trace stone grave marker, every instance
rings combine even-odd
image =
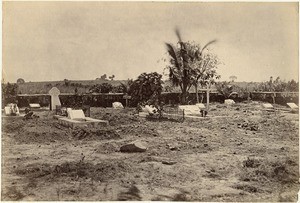
[[[205,109],[206,108],[204,104],[202,103],[197,103],[196,106],[198,106],[199,109]]]
[[[124,108],[122,104],[123,103],[117,102],[113,102],[112,105],[114,109],[123,109]]]
[[[157,108],[156,108],[151,105],[152,106],[146,105],[145,108],[149,114],[153,114],[158,113],[158,112]]]
[[[36,103],[30,103],[29,106],[30,108],[34,108],[37,109],[41,107],[40,104]]]
[[[51,103],[50,110],[55,110],[57,105],[61,105],[61,103],[59,99],[59,96],[60,92],[58,88],[54,87],[49,91],[49,93],[51,97]]]
[[[227,99],[223,102],[227,105],[231,105],[236,103],[231,99]]]
[[[68,113],[68,118],[74,120],[79,119],[77,120],[81,120],[85,119],[85,116],[83,110],[79,109],[81,110],[70,110]]]
[[[265,103],[261,105],[263,106],[263,107],[268,109],[273,108],[275,107],[271,106],[273,105],[269,103]]]
[[[288,106],[292,109],[298,109],[299,107],[294,103],[287,103]]]
[[[198,106],[196,105],[179,105],[179,107],[178,105],[179,109],[184,110],[184,113],[187,115],[201,115],[200,112],[200,110]]]
[[[5,108],[4,106],[5,115],[10,115],[11,113],[11,108],[7,106]]]
[[[8,105],[4,107],[4,111],[5,115],[9,116],[14,115],[20,115],[19,109],[17,105],[18,104],[11,103],[9,104]]]

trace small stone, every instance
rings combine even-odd
[[[166,160],[161,162],[164,164],[169,165],[173,165],[177,163],[176,161],[168,161]]]
[[[147,148],[141,143],[137,141],[138,142],[135,142],[123,145],[122,147],[121,145],[120,151],[123,152],[127,152],[131,153],[138,152],[145,152]]]

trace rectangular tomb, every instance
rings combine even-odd
[[[78,127],[89,126],[93,127],[102,126],[108,126],[109,122],[104,120],[100,120],[87,117],[80,119],[72,119],[65,117],[61,118],[58,118],[59,123],[64,126],[73,128]]]
[[[200,108],[196,105],[180,105],[177,107],[181,110],[184,110],[185,115],[201,115],[200,110]]]

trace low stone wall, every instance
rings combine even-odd
[[[127,100],[123,99],[123,94],[85,94],[81,95],[69,94],[61,94],[59,96],[62,106],[76,107],[77,106],[88,105],[92,107],[112,107],[112,102],[121,102],[124,107],[126,105],[126,101]],[[30,103],[39,103],[43,107],[49,106],[51,100],[50,95],[44,94],[36,95],[18,95],[15,100],[19,107],[28,107]],[[286,103],[291,102],[299,104],[299,93],[275,93],[275,104],[286,105]],[[272,93],[266,93],[254,92],[250,95],[252,100],[257,101],[261,101],[271,103],[273,103]],[[162,93],[162,99],[165,104],[179,104],[180,98],[180,93]],[[223,96],[215,92],[210,93],[210,102],[216,102],[223,103],[225,99]],[[196,93],[190,93],[188,98],[189,104],[196,104]],[[241,96],[232,99],[237,102],[247,101],[247,96]],[[204,104],[206,101],[206,93],[199,93],[199,98]],[[128,100],[130,107],[136,107],[137,104],[132,101]],[[3,101],[3,105],[12,101]]]

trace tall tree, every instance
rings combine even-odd
[[[210,59],[207,58],[207,56],[211,56],[206,54],[206,61],[203,53],[208,46],[216,42],[216,39],[209,42],[201,48],[200,45],[193,43],[187,42],[183,42],[180,33],[178,29],[174,29],[178,39],[177,47],[170,43],[166,43],[167,51],[170,57],[170,65],[166,66],[169,71],[169,78],[174,86],[179,86],[182,92],[181,97],[181,103],[186,104],[187,100],[188,93],[191,86],[194,85],[196,89],[197,101],[199,101],[197,89],[199,80],[204,77],[203,75],[207,68],[212,67]],[[212,74],[207,74],[208,77]]]

